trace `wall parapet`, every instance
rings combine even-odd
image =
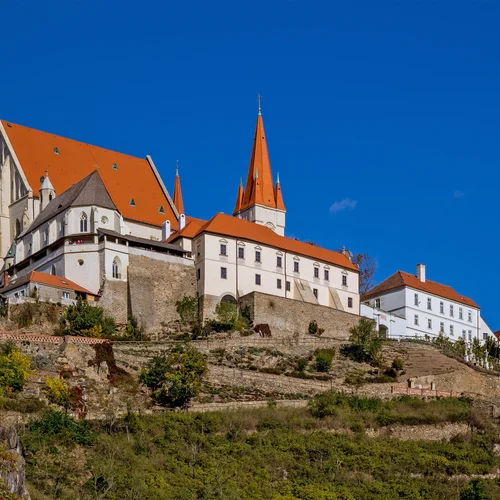
[[[65,343],[76,344],[86,344],[90,345],[97,344],[109,343],[109,339],[103,339],[87,337],[69,336],[38,335],[26,334],[19,334],[3,332],[0,332],[0,342],[5,341],[23,341],[43,343],[61,344]]]

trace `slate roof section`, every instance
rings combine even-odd
[[[90,174],[64,192],[54,198],[39,215],[35,220],[20,236],[24,236],[25,234],[34,230],[66,210],[71,207],[96,205],[96,206],[113,210],[117,210],[98,172],[95,171]]]
[[[392,275],[361,297],[362,301],[379,296],[389,291],[394,291],[404,287],[408,287],[469,306],[475,308],[479,309],[479,306],[471,299],[460,294],[450,287],[430,280],[424,282],[420,281],[418,277],[402,271],[398,271]]]

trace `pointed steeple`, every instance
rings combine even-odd
[[[277,210],[281,210],[285,211],[286,210],[284,205],[281,188],[280,183],[279,174],[278,172],[277,177],[275,189],[275,202]]]
[[[240,177],[240,182],[237,195],[234,211],[233,213],[236,214],[241,211],[241,207],[243,195],[244,190],[243,189],[242,179]]]
[[[42,184],[40,188],[40,211],[44,210],[45,208],[56,195],[55,190],[49,178],[48,171],[49,170],[45,170],[45,175],[43,178]]]
[[[178,164],[176,164],[176,173],[174,185],[173,198],[173,202],[179,214],[185,214],[183,201],[179,174],[178,169]]]

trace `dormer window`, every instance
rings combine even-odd
[[[54,154],[59,155],[60,153],[57,147],[55,147],[53,151]]]
[[[132,198],[129,203],[130,206],[135,207],[136,205],[135,200]]]
[[[118,167],[116,163],[113,163],[112,165],[112,169],[114,170],[118,170]]]
[[[166,213],[165,212],[163,206],[161,206],[158,208],[158,212],[162,214]]]

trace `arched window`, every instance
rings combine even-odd
[[[88,228],[87,220],[87,216],[83,211],[80,218],[80,232],[83,233],[87,232]]]
[[[19,235],[21,231],[21,223],[19,219],[16,219],[15,228],[15,237],[19,236]]]
[[[121,263],[119,258],[117,257],[115,257],[112,264],[112,277],[116,279],[121,279]]]

